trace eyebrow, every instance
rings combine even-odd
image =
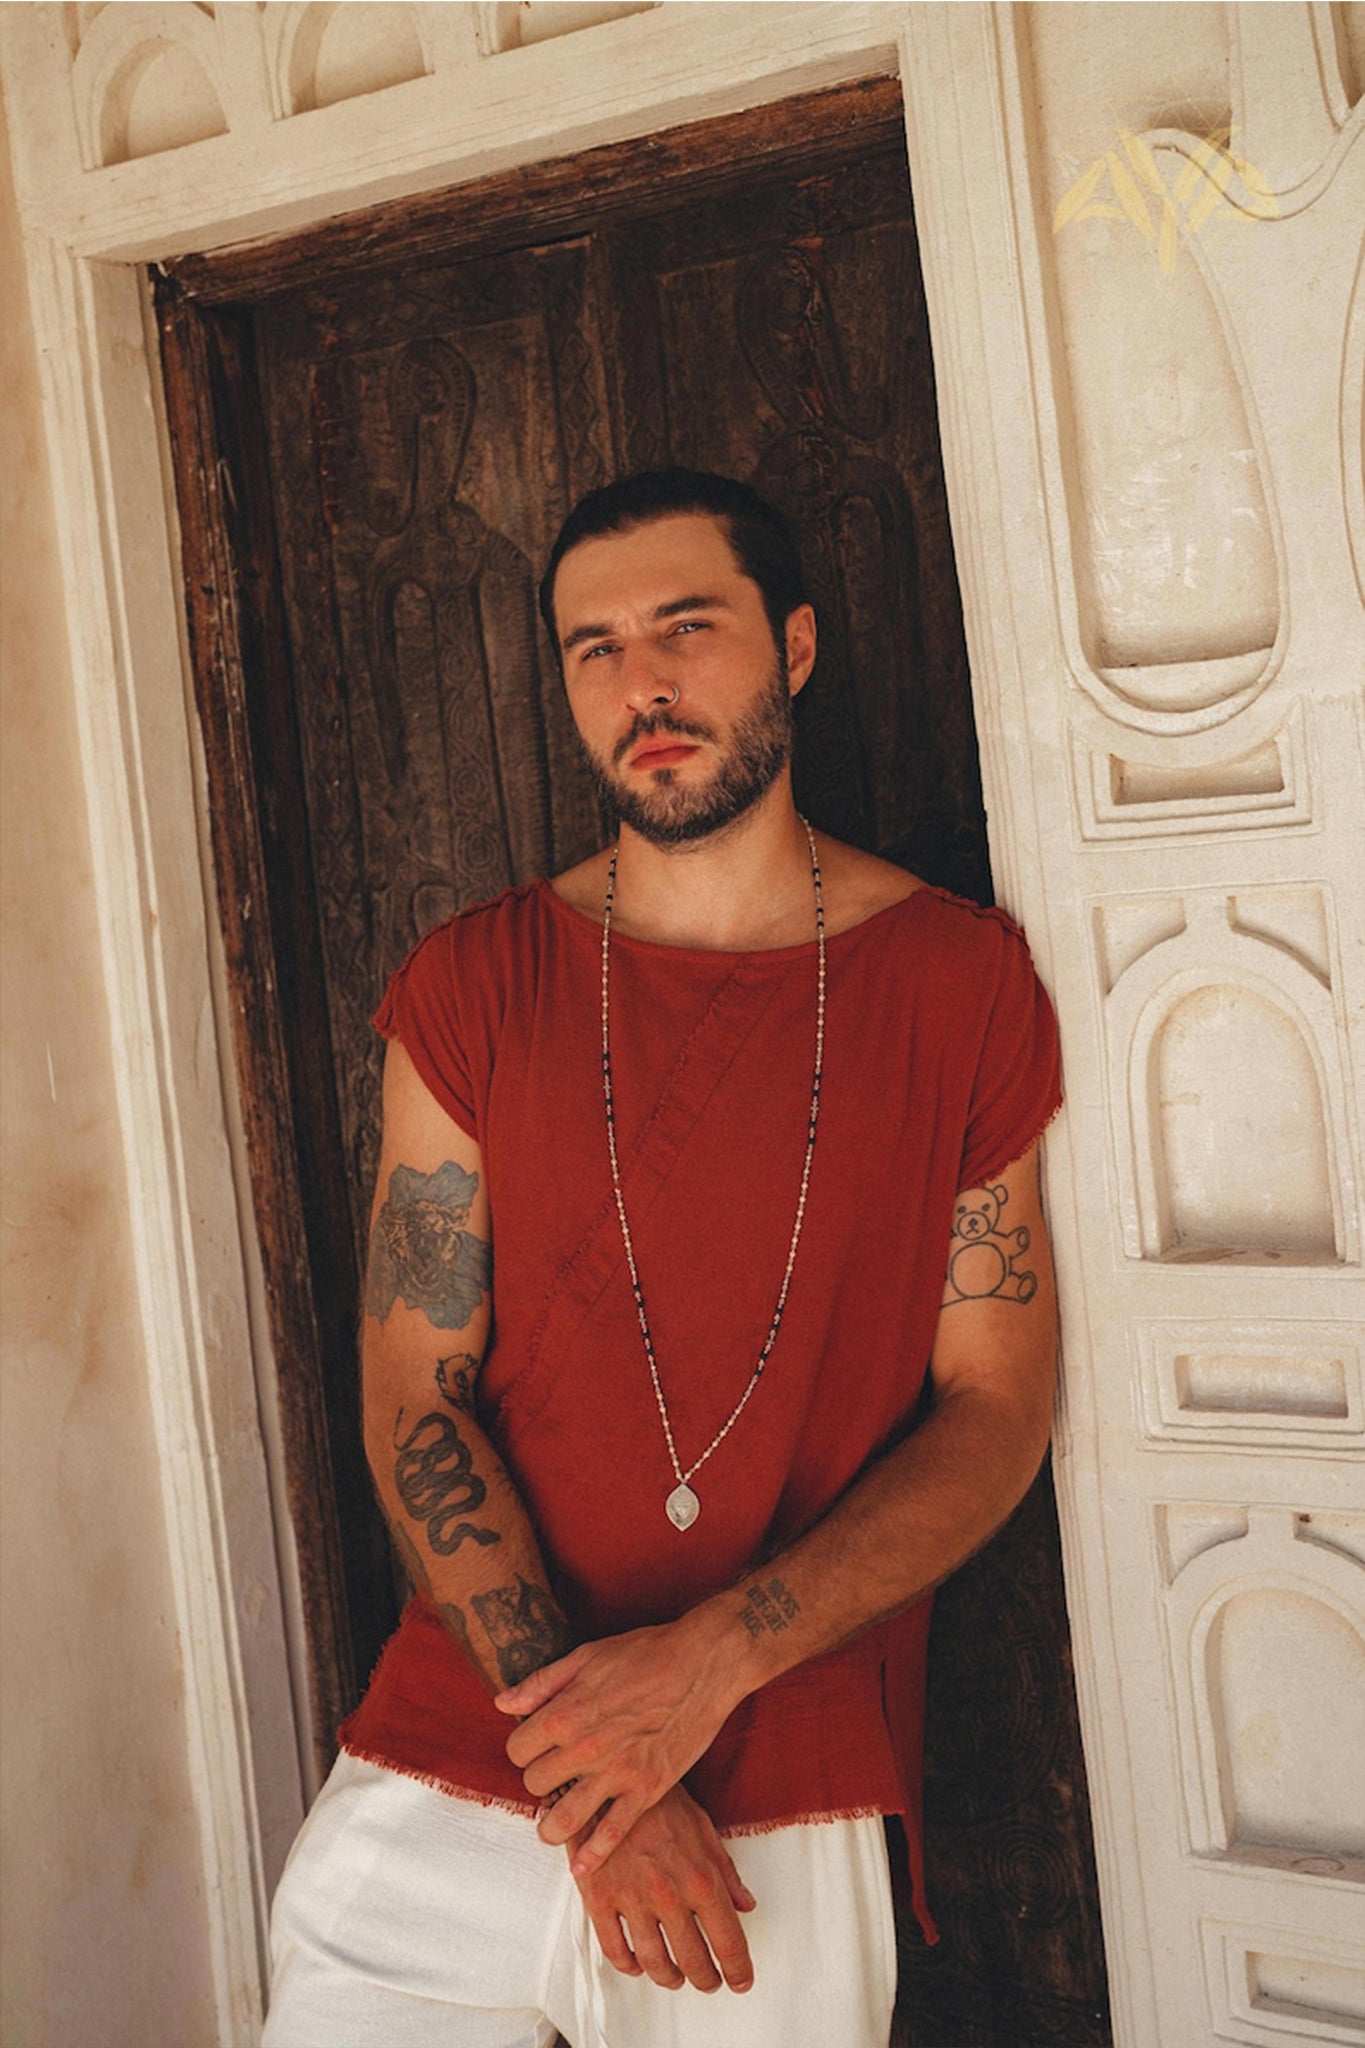
[[[662,621],[690,613],[731,609],[728,601],[718,595],[690,594],[666,602],[655,607],[649,615],[651,621]],[[610,624],[590,623],[575,628],[561,643],[563,653],[567,654],[577,646],[593,640],[611,637],[613,629]]]

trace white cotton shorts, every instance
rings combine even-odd
[[[304,1826],[282,1877],[272,1914],[273,1992],[262,2048],[549,2048],[558,2033],[580,2048],[887,2048],[895,1990],[896,1955],[885,1837],[879,1818],[795,1825],[727,1845],[759,1905],[742,1919],[756,1971],[750,1992],[671,1990],[617,1972],[604,1960],[561,1849],[541,1844],[530,1818],[452,1797],[417,1780],[342,1754]]]

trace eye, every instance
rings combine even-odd
[[[615,643],[603,642],[585,648],[580,655],[580,661],[585,663],[602,656],[616,652]]]
[[[702,619],[685,619],[677,622],[673,629],[674,635],[696,633],[694,632],[709,630],[710,622]]]

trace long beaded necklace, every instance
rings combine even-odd
[[[817,988],[814,1066],[807,1139],[794,1220],[786,1264],[768,1332],[750,1379],[730,1414],[705,1449],[685,1470],[681,1464],[662,1386],[621,1185],[617,1148],[610,1042],[610,940],[619,844],[613,849],[608,870],[602,932],[601,1001],[603,1085],[612,1186],[643,1344],[670,1462],[677,1483],[664,1502],[667,1515],[679,1532],[688,1530],[699,1516],[701,1503],[690,1482],[735,1425],[757,1387],[773,1349],[783,1317],[803,1227],[817,1127],[823,1063],[826,989],[825,925],[820,866],[814,836],[807,819],[801,818],[810,850],[815,907],[817,955]]]

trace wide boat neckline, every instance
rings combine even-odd
[[[725,959],[736,961],[778,961],[815,953],[816,947],[814,932],[808,940],[773,948],[717,948],[680,945],[637,937],[613,927],[612,942],[646,954],[702,960]],[[883,920],[905,912],[909,906],[925,896],[941,896],[945,893],[928,883],[923,883],[905,896],[836,933],[826,935],[826,949],[842,946],[844,942],[854,940]],[[602,921],[568,902],[555,890],[551,879],[542,877],[534,885],[571,924],[592,933],[600,945]]]

